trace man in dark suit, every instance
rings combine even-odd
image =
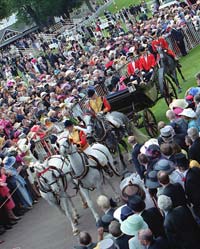
[[[181,153],[180,153],[176,155],[176,164],[179,170],[182,175],[182,180],[184,181],[185,191],[186,196],[190,204],[191,203],[193,206],[193,210],[196,216],[200,219],[200,190],[199,192],[200,186],[200,168],[195,167],[191,168],[189,168],[189,162],[185,155]]]
[[[130,197],[128,202],[128,206],[132,209],[134,213],[141,215],[145,222],[146,222],[148,226],[151,230],[154,236],[155,237],[164,236],[165,234],[163,225],[164,219],[160,212],[157,208],[153,208],[145,209],[145,203],[141,198],[141,197],[137,195],[133,195],[135,196]]]
[[[116,245],[118,245],[119,249],[129,249],[129,245],[128,242],[130,238],[131,238],[133,237],[122,233],[121,229],[120,228],[120,223],[117,221],[115,220],[111,222],[109,226],[109,233],[114,237]]]
[[[136,171],[139,175],[141,178],[142,180],[144,177],[144,167],[140,164],[138,160],[138,156],[140,153],[140,149],[142,146],[141,144],[137,143],[137,142],[134,136],[129,136],[128,139],[128,143],[131,144],[132,148],[132,152],[131,153],[133,166],[134,166]]]
[[[80,232],[79,239],[79,241],[80,245],[73,247],[76,249],[92,249],[96,247],[97,243],[92,242],[92,239],[89,233],[82,231],[84,232]]]
[[[174,208],[173,207],[172,201],[170,197],[164,195],[160,195],[158,198],[158,204],[159,208],[163,211],[165,215],[164,226],[166,235],[171,247],[174,249],[199,249],[200,247],[200,230],[191,212],[188,207],[184,206],[185,207],[181,206]]]
[[[114,214],[115,209],[111,207],[111,202],[107,196],[101,195],[97,198],[97,204],[103,213],[104,213],[97,222],[96,224],[98,233],[98,241],[102,240],[104,232],[108,232],[108,228],[110,223],[114,220],[113,214]]]
[[[192,128],[189,128],[187,132],[189,137],[192,139],[193,143],[189,149],[188,154],[190,160],[196,160],[199,164],[200,162],[200,139],[198,130],[194,127],[190,127]]]
[[[182,29],[176,29],[175,25],[171,30],[171,36],[175,41],[176,44],[180,50],[180,51],[182,55],[183,56],[187,55],[187,53],[184,41],[184,36],[181,30]]]
[[[160,184],[163,187],[158,191],[157,195],[164,195],[169,196],[172,200],[173,206],[174,208],[178,206],[183,206],[187,205],[187,201],[186,199],[184,190],[180,183],[176,183],[174,184],[170,183],[169,175],[164,171],[159,171],[157,177],[158,175],[158,180]]]
[[[138,234],[138,238],[140,242],[141,245],[145,246],[145,248],[152,249],[169,249],[171,248],[167,239],[163,237],[160,237],[156,239],[153,238],[153,234],[150,229],[143,229],[145,230],[140,230]]]

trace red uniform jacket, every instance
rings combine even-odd
[[[167,50],[167,53],[172,56],[175,57],[175,55],[173,51],[169,49],[169,45],[167,41],[162,37],[160,37],[157,39],[152,41],[152,45],[151,43],[153,51],[156,52],[157,50],[158,49],[155,47],[160,46],[164,49]]]
[[[128,64],[127,68],[127,72],[129,76],[134,75],[135,74],[135,70],[138,69],[139,69],[139,60],[135,60],[137,61],[133,61]]]
[[[88,146],[88,145],[85,133],[82,131],[79,132],[80,144],[81,148],[83,148],[83,149]]]
[[[149,54],[146,56],[141,56],[139,59],[139,69],[142,70],[147,71],[147,72],[156,65],[156,62],[154,57],[153,54]]]

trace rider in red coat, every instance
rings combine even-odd
[[[149,53],[145,47],[141,46],[139,49],[139,52],[141,56],[139,58],[139,68],[142,72],[142,73],[144,80],[148,81],[150,79],[153,72],[153,68],[155,67],[156,63],[156,61],[153,55],[154,54]]]
[[[152,32],[151,34],[154,39],[151,44],[152,48],[155,53],[157,52],[157,48],[159,45],[162,49],[166,50],[166,51],[169,55],[175,59],[176,57],[175,53],[170,49],[169,50],[169,45],[168,43],[163,37],[159,36],[159,34],[155,32]]]
[[[134,62],[134,60],[130,62],[129,63],[127,66],[127,72],[129,76],[131,76],[135,75],[135,72],[138,68],[139,70],[139,60],[135,60]]]

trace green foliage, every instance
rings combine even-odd
[[[5,18],[9,16],[10,12],[9,14],[9,9],[7,5],[7,1],[5,0],[0,0],[0,20]]]
[[[181,94],[178,95],[178,98],[184,98],[186,90],[191,87],[194,86],[196,86],[195,75],[196,73],[200,71],[199,68],[199,60],[200,46],[197,47],[191,51],[190,51],[188,55],[184,57],[182,57],[180,61],[182,66],[182,71],[186,79],[186,82],[184,82],[179,78],[181,86],[183,90]],[[168,109],[168,107],[163,99],[162,98],[152,109],[152,110],[156,117],[157,121],[162,121],[160,120],[167,121],[165,115],[165,114]]]
[[[74,8],[78,7],[82,4],[84,0],[31,0],[3,0],[6,4],[6,8],[8,9],[10,13],[17,13],[18,18],[23,21],[30,22],[34,21],[37,25],[42,26],[48,24],[50,20],[52,20],[54,16],[60,16],[65,14],[69,17],[69,12]]]

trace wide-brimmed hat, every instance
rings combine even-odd
[[[137,214],[134,214],[130,216],[125,220],[121,223],[121,230],[124,234],[132,236],[138,235],[137,234],[139,230],[148,228],[148,225],[146,224],[141,216]]]
[[[161,129],[160,130],[160,134],[162,138],[165,142],[171,142],[173,139],[173,137],[175,134],[173,127],[169,125],[167,125]]]
[[[127,204],[130,209],[134,212],[140,212],[145,209],[145,203],[143,199],[138,195],[135,195],[128,198],[128,204]]]
[[[169,107],[172,111],[174,108],[180,108],[185,109],[188,105],[187,101],[184,99],[175,99],[170,103]]]
[[[106,238],[102,240],[98,243],[97,247],[93,248],[96,249],[116,249],[118,248],[115,244],[113,239],[109,238]]]
[[[196,114],[192,108],[186,108],[188,109],[184,109],[180,114],[179,112],[179,116],[183,116],[191,118],[196,118]]]
[[[157,171],[153,170],[154,171],[150,171],[147,175],[145,183],[146,187],[150,189],[154,189],[159,187],[160,185],[158,181],[157,175]]]
[[[122,193],[123,191],[128,185],[135,184],[140,185],[138,186],[143,187],[143,181],[134,173],[132,174],[129,176],[128,176],[121,181],[120,184],[120,189]]]
[[[108,228],[108,227],[111,222],[112,220],[113,222],[113,218],[114,219],[112,215],[106,214],[105,214],[101,217],[102,225],[104,228]]]
[[[49,94],[46,92],[42,92],[40,95],[41,98],[43,98],[47,96]]]
[[[17,159],[13,156],[9,156],[11,157],[6,157],[3,161],[5,168],[7,168],[7,169],[11,167],[15,164],[16,160]]]
[[[145,155],[148,157],[153,158],[158,158],[161,154],[159,145],[153,144],[151,145],[147,148]]]
[[[154,170],[159,171],[161,170],[164,171],[169,174],[176,169],[174,168],[173,163],[166,159],[160,159],[159,161],[155,163],[154,168]]]
[[[153,144],[159,145],[158,144],[158,140],[154,138],[152,138],[150,139],[144,143],[145,144],[141,147],[140,151],[142,154],[146,154],[146,151],[149,146]]]

